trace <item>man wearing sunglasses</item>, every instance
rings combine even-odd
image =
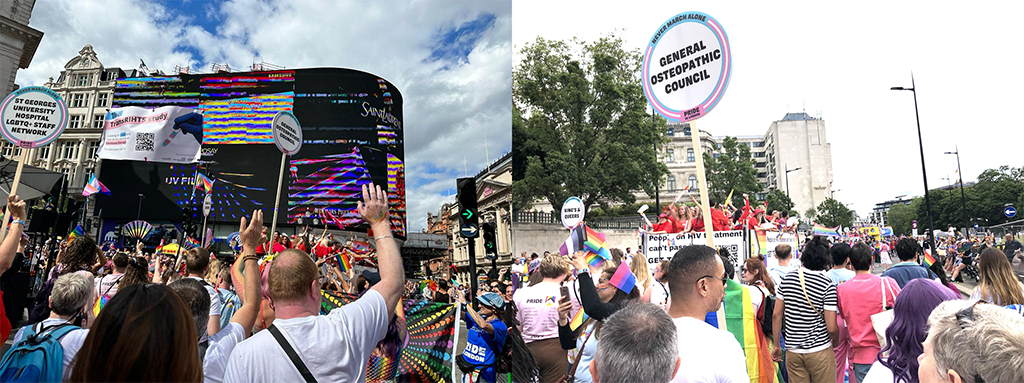
[[[716,250],[706,246],[698,245],[682,247],[673,257],[664,276],[669,285],[671,301],[668,313],[672,318],[677,330],[680,364],[672,382],[749,382],[744,353],[740,345],[732,334],[709,325],[704,320],[708,313],[717,311],[722,305],[725,295],[725,267]]]

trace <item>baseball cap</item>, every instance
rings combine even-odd
[[[500,309],[504,309],[504,300],[497,294],[493,292],[488,292],[478,296],[477,300],[484,305]]]

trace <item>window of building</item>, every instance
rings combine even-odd
[[[76,108],[81,107],[85,107],[87,99],[85,94],[80,93],[76,93],[72,95],[72,103],[71,107],[75,107]]]
[[[694,151],[692,148],[688,148],[690,149],[687,149],[687,161],[690,162],[694,162],[695,160],[695,156]]]
[[[667,179],[667,188],[670,192],[671,191],[676,189],[676,181],[674,176],[670,175]]]
[[[117,79],[117,72],[115,71],[110,71],[105,74],[106,78],[104,79],[107,81],[113,81]]]
[[[720,157],[720,153],[714,153],[713,156],[713,158],[718,159]]]
[[[14,146],[13,145],[6,142],[4,142],[2,146],[2,150],[0,150],[0,154],[1,154],[5,157],[9,158],[13,156],[14,152]]]
[[[672,149],[667,149],[666,154],[666,162],[669,163],[675,162],[674,157],[674,150]]]
[[[698,187],[697,177],[693,175],[690,175],[688,179],[688,183],[689,187],[693,189],[697,189]]]
[[[670,125],[669,124],[666,134],[668,136],[674,136],[674,132],[675,130],[674,126]]]
[[[75,81],[75,85],[79,87],[84,87],[89,85],[89,82],[90,76],[85,74],[79,74],[81,75],[77,75]]]
[[[686,137],[687,136],[691,135],[691,129],[688,124],[684,126],[683,131],[683,133]]]
[[[103,128],[105,115],[103,114],[96,114],[98,115],[94,115],[92,126],[94,128]]]
[[[752,156],[757,158],[761,158],[766,156],[765,153],[766,152],[756,152],[752,153]]]
[[[108,106],[109,93],[99,93],[97,99],[97,101],[96,106],[100,107],[104,107]]]
[[[752,147],[764,147],[765,145],[766,144],[762,141],[760,142],[754,142],[752,143]]]
[[[88,144],[87,150],[87,154],[86,159],[95,159],[100,145],[100,141],[90,141]]]
[[[83,116],[79,115],[70,115],[69,118],[69,123],[68,127],[73,129],[81,127],[83,122]]]
[[[40,147],[38,148],[37,153],[37,159],[42,160],[48,160],[50,156],[50,145],[45,145],[47,146]]]
[[[61,144],[61,149],[60,158],[62,159],[71,160],[77,157],[77,142],[66,141]]]

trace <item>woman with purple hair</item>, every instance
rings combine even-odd
[[[863,383],[918,383],[918,356],[923,353],[923,343],[927,336],[928,326],[928,317],[935,308],[944,301],[960,299],[959,294],[953,293],[949,288],[929,279],[920,278],[909,281],[896,298],[893,309],[894,319],[885,332],[887,345],[879,353],[879,358],[872,366]]]

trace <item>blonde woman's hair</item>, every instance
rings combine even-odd
[[[1008,260],[1002,250],[991,247],[983,251],[979,259],[979,270],[980,282],[977,288],[978,294],[981,299],[991,300],[995,303],[1003,306],[1015,304],[1024,304],[1024,295],[1021,284],[1017,279]]]
[[[568,274],[570,266],[559,254],[551,254],[542,259],[538,267],[537,271],[541,276],[543,278],[556,278]]]
[[[651,285],[651,274],[649,270],[647,259],[641,252],[636,252],[633,257],[630,267],[631,270],[637,279],[638,285],[642,286],[641,291],[646,291]]]
[[[220,274],[222,267],[222,262],[216,258],[210,261],[209,268],[207,272],[204,277],[205,280],[210,283],[215,285]]]

